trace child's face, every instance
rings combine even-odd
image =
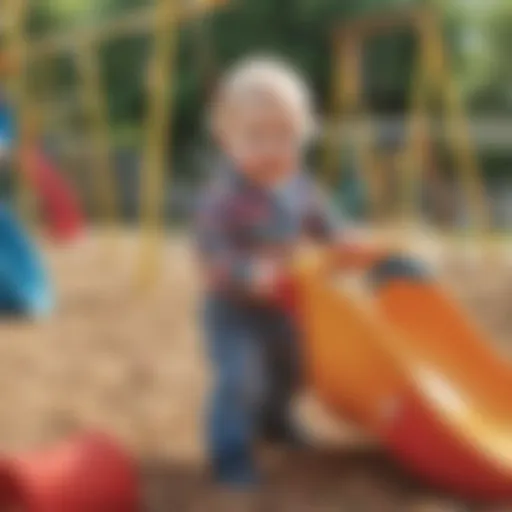
[[[299,124],[292,110],[270,95],[259,95],[232,107],[225,133],[221,141],[224,150],[233,161],[237,169],[251,180],[265,187],[275,187],[299,170],[303,148],[303,141]]]

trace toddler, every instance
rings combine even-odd
[[[310,237],[323,243],[335,243],[341,246],[338,221],[302,169],[304,152],[315,131],[314,109],[308,88],[293,68],[276,60],[259,58],[244,61],[227,73],[220,85],[212,110],[212,133],[226,163],[207,186],[200,202],[197,223],[198,244],[206,280],[204,323],[208,350],[213,363],[215,380],[208,422],[208,441],[212,466],[217,481],[234,486],[247,486],[258,480],[252,453],[255,441],[262,440],[293,445],[301,442],[301,436],[292,419],[291,402],[300,380],[299,344],[293,323],[287,314],[273,299],[279,279],[291,251],[301,237]]]

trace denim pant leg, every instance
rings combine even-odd
[[[206,335],[214,371],[214,387],[208,424],[208,440],[211,460],[215,476],[219,481],[236,485],[250,483],[255,475],[252,452],[257,412],[261,406],[264,383],[261,346],[253,324],[246,319],[242,314],[220,302],[212,301],[207,305],[206,318]]]
[[[278,311],[272,311],[265,316],[260,325],[262,329],[261,336],[264,341],[263,348],[264,363],[268,381],[260,420],[262,435],[270,440],[283,441],[297,433],[293,424],[292,411],[292,401],[295,394],[299,389],[302,378],[302,363],[300,342],[296,328],[292,319],[288,316]]]

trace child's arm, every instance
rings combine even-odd
[[[367,268],[386,255],[384,250],[356,236],[354,232],[343,220],[341,214],[337,212],[326,196],[311,184],[306,219],[306,233],[317,241],[330,246],[333,250],[333,263],[339,268],[350,270],[355,270]]]
[[[334,263],[337,268],[352,270],[363,270],[370,267],[386,256],[387,251],[365,240],[355,238],[357,237],[345,235],[333,243],[333,255]]]

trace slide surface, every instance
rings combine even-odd
[[[45,316],[50,312],[53,306],[53,294],[38,252],[24,233],[21,226],[5,207],[0,207],[0,314],[10,314],[37,317]]]
[[[390,261],[381,263],[372,274],[375,290],[374,296],[356,298],[346,292],[322,264],[322,255],[316,254],[302,259],[296,270],[294,281],[299,316],[305,336],[311,382],[320,399],[335,413],[344,418],[350,417],[377,436],[393,455],[429,483],[467,497],[498,500],[512,499],[512,367],[506,363],[440,288],[420,269]]]

